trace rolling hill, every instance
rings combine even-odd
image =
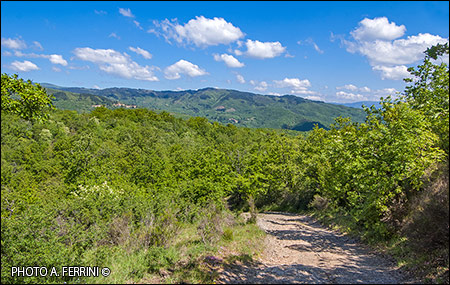
[[[339,116],[346,117],[351,117],[353,121],[362,122],[366,116],[363,110],[319,101],[314,101],[291,95],[277,96],[263,95],[226,89],[207,88],[196,90],[172,91],[158,91],[142,89],[122,88],[93,89],[73,87],[59,87],[42,83],[42,87],[51,86],[51,90],[57,89],[75,97],[64,99],[62,95],[57,92],[53,93],[59,96],[56,106],[72,107],[73,111],[79,109],[80,103],[84,99],[88,100],[84,109],[100,102],[104,99],[104,104],[108,107],[117,102],[155,110],[162,110],[184,115],[205,117],[210,120],[226,124],[230,123],[240,126],[256,128],[272,128],[305,131],[312,129],[315,124],[325,128],[334,122],[334,118]],[[76,104],[63,102],[65,100],[69,101],[78,100]],[[77,99],[75,93],[80,95]]]

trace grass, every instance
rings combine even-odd
[[[85,255],[85,264],[95,264],[100,257],[105,265],[112,271],[108,277],[101,276],[84,278],[81,282],[94,284],[107,283],[178,283],[213,283],[218,276],[218,270],[226,264],[232,263],[238,260],[242,262],[251,261],[262,251],[265,233],[255,224],[250,224],[239,218],[234,218],[233,223],[224,227],[223,231],[215,242],[210,244],[204,243],[198,233],[198,224],[184,224],[177,235],[163,247],[152,247],[133,251],[124,247],[99,247]]]

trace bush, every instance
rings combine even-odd
[[[223,227],[223,213],[219,210],[215,204],[210,204],[202,210],[199,215],[200,215],[199,222],[197,227],[197,231],[202,240],[203,243],[208,245],[215,244],[220,238],[224,234]]]
[[[321,211],[327,209],[329,204],[329,200],[326,198],[321,197],[320,195],[316,194],[311,202],[310,201],[309,207]]]
[[[449,185],[448,162],[447,165],[442,167],[437,171],[428,186],[414,198],[411,207],[411,214],[405,221],[402,231],[409,239],[412,245],[418,250],[422,252],[429,253],[438,249],[446,247],[448,253],[449,239]]]

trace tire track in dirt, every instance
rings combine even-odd
[[[331,284],[365,283],[380,284],[415,283],[405,277],[390,259],[375,253],[351,238],[332,230],[326,228],[309,216],[274,212],[258,214],[257,223],[267,234],[265,241],[265,249],[260,258],[254,262],[244,263],[236,262],[225,266],[218,276],[217,283],[322,283]]]

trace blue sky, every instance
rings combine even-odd
[[[338,2],[253,1],[249,2],[169,2],[122,1],[80,2],[1,1],[1,73],[17,73],[21,78],[64,86],[74,86],[92,88],[125,87],[158,90],[177,90],[216,87],[273,95],[292,94],[306,98],[328,102],[350,102],[372,100],[404,90],[405,84],[402,79],[408,75],[406,68],[420,63],[425,49],[432,44],[449,42],[449,2],[410,1]],[[447,57],[440,60],[449,63]]]

